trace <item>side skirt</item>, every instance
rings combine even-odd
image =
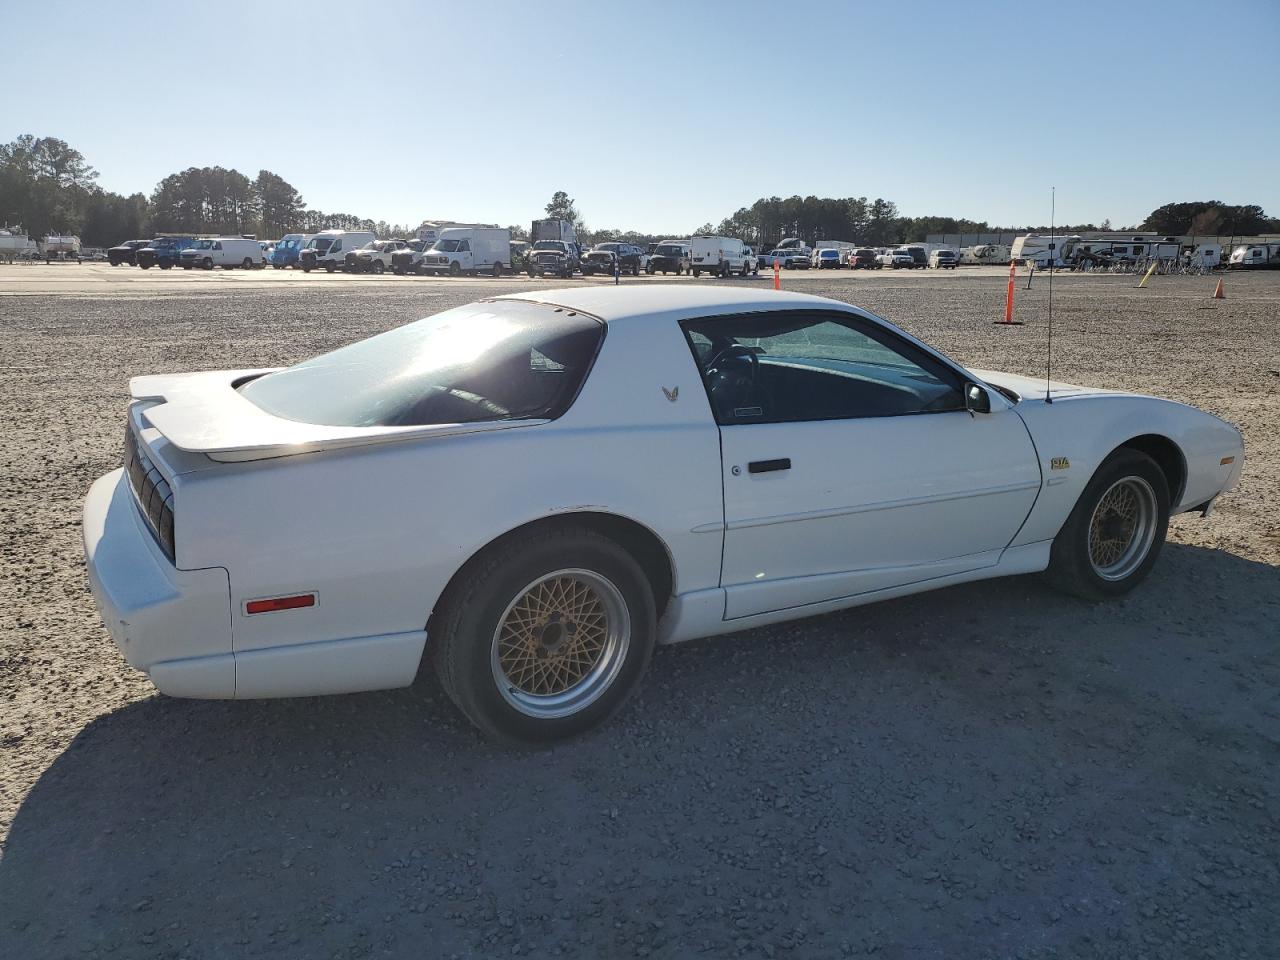
[[[734,632],[821,614],[979,580],[1041,572],[1048,568],[1052,539],[1006,549],[995,565],[837,599],[727,620],[725,616],[725,592],[723,588],[714,588],[677,596],[672,599],[659,626],[659,643],[666,644]]]

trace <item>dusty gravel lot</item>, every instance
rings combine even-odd
[[[1244,480],[1211,520],[1178,517],[1154,576],[1125,602],[1096,606],[1058,596],[1033,578],[984,583],[660,651],[639,697],[607,728],[556,749],[515,753],[480,742],[425,674],[407,691],[297,701],[226,703],[165,700],[124,664],[99,623],[82,568],[78,509],[90,481],[118,465],[127,377],[139,373],[285,363],[519,282],[248,282],[252,277],[138,284],[140,271],[78,285],[58,266],[0,275],[0,678],[0,957],[842,957],[1276,957],[1280,930],[1280,274],[1228,277],[1226,301],[1210,301],[1211,279],[1160,279],[1137,291],[1132,277],[1064,277],[1055,284],[1055,377],[1146,391],[1197,404],[1242,426],[1249,448]],[[946,274],[786,276],[786,286],[848,299],[889,317],[972,366],[1042,372],[1044,279],[1018,297],[1025,328],[993,328],[1004,294],[998,270]]]

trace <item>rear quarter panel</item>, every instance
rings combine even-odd
[[[673,317],[646,328],[634,322],[609,329],[592,372],[569,412],[555,422],[441,440],[386,442],[346,450],[211,467],[185,476],[177,523],[180,548],[188,565],[226,567],[230,579],[235,650],[242,651],[277,645],[421,630],[446,584],[463,563],[495,538],[532,520],[573,512],[608,512],[630,518],[649,528],[665,543],[675,565],[675,593],[719,586],[722,513],[719,438],[695,365]],[[243,613],[246,600],[311,591],[318,595],[314,608],[253,616]],[[662,388],[679,391],[673,403]]]

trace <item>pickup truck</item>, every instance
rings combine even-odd
[[[144,270],[157,265],[162,269],[170,269],[179,262],[182,251],[193,246],[198,242],[197,238],[189,236],[157,237],[146,246],[139,249],[136,254],[136,263]]]
[[[408,246],[406,241],[402,239],[371,241],[353,251],[347,253],[345,259],[345,270],[350,273],[371,272],[377,274],[382,274],[393,265],[392,259],[394,254]]]
[[[396,251],[391,258],[391,269],[396,275],[415,274],[420,272],[424,252],[429,246],[429,242],[422,240],[413,240],[408,242],[406,246]]]
[[[122,264],[137,265],[137,251],[149,245],[150,241],[146,240],[130,240],[120,245],[112,247],[107,251],[107,257],[111,266],[116,266]]]
[[[530,278],[550,274],[566,279],[570,278],[580,267],[580,255],[576,244],[567,241],[539,240],[533,244],[529,254],[527,271]]]
[[[648,261],[648,255],[638,247],[631,244],[616,242],[598,243],[591,251],[611,251],[618,257],[621,273],[628,273],[637,277],[646,266]]]

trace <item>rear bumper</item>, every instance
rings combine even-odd
[[[160,691],[170,696],[207,699],[248,699],[337,694],[408,686],[416,675],[425,644],[425,631],[345,638],[331,641],[279,645],[233,653],[232,616],[228,572],[220,567],[192,570],[177,570],[159,550],[138,513],[122,469],[98,479],[90,488],[83,510],[84,549],[90,587],[107,630],[131,666],[145,672]]]
[[[107,630],[131,666],[147,673],[162,693],[183,697],[224,698],[235,696],[235,683],[228,574],[222,567],[186,571],[173,568],[143,525],[121,469],[98,479],[90,489],[84,505],[83,520],[84,549],[90,587]]]

